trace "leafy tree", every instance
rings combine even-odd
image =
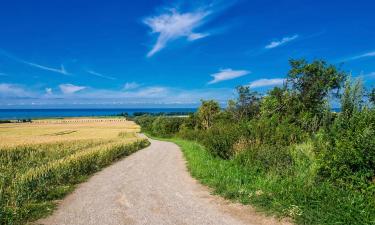
[[[251,91],[249,87],[247,86],[238,86],[236,89],[238,94],[238,98],[235,105],[236,111],[236,116],[238,120],[246,119],[250,119],[252,118],[259,113],[260,107],[260,102],[261,98],[259,94],[255,91]]]
[[[372,104],[375,105],[375,88],[372,88],[372,89],[369,95],[369,99]]]
[[[363,105],[364,90],[362,85],[362,81],[358,79],[358,81],[357,79],[353,85],[350,80],[349,78],[345,83],[345,87],[341,98],[341,110],[344,116],[347,118],[351,117],[354,113],[359,111],[362,109]]]
[[[220,112],[220,108],[219,103],[213,100],[206,101],[202,100],[201,101],[201,105],[198,110],[198,117],[201,123],[201,127],[206,130],[210,128],[212,126],[215,115],[216,115]]]
[[[338,91],[341,87],[347,76],[345,72],[339,70],[333,65],[327,65],[326,61],[320,60],[316,60],[310,63],[303,59],[299,60],[290,60],[290,64],[291,68],[288,74],[287,83],[286,82],[287,87],[297,94],[299,99],[303,105],[305,110],[312,113],[314,115],[320,114],[325,104],[325,100],[328,95],[334,90]]]

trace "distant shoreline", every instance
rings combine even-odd
[[[137,113],[145,113],[154,114],[163,113],[167,114],[169,113],[186,114],[191,113],[196,111],[196,108],[111,108],[80,108],[82,109],[68,108],[64,109],[58,108],[53,109],[0,109],[0,120],[11,120],[34,119],[62,118],[73,117],[90,117],[123,116],[127,115],[131,116]]]

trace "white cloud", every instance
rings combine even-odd
[[[125,83],[123,90],[124,89],[125,90],[130,90],[138,88],[140,85],[138,83],[134,82],[129,82]]]
[[[275,48],[286,43],[294,40],[298,38],[300,36],[296,35],[292,35],[294,36],[286,37],[285,37],[278,41],[273,41],[269,44],[265,46],[266,49],[270,49]]]
[[[63,84],[59,85],[60,90],[65,94],[72,94],[82,90],[86,88],[85,86],[78,86],[71,84]]]
[[[15,84],[0,84],[0,106],[16,106],[45,105],[68,107],[75,105],[98,106],[103,105],[112,106],[121,105],[121,107],[141,107],[174,106],[196,106],[200,104],[200,99],[214,99],[223,104],[235,96],[235,91],[231,88],[213,88],[195,89],[191,90],[174,88],[162,86],[152,86],[139,88],[135,90],[126,91],[122,90],[115,90],[88,88],[83,92],[78,91],[81,87],[69,84],[60,85],[60,89],[65,90],[60,93],[45,94],[50,91],[46,89],[34,92],[30,92],[24,89],[23,86]],[[67,93],[74,93],[74,95],[66,94]],[[51,88],[51,92],[55,89]]]
[[[221,69],[218,73],[212,74],[211,75],[214,79],[207,84],[212,84],[217,83],[222,81],[234,79],[248,74],[250,73],[250,71],[244,70],[239,70],[225,69]]]
[[[38,68],[43,70],[59,73],[65,75],[69,75],[69,74],[65,69],[63,65],[61,63],[61,68],[54,68],[46,66],[45,66],[31,62],[26,61],[22,60],[19,61],[22,62],[30,66]]]
[[[147,56],[150,57],[165,47],[171,41],[179,38],[186,37],[188,41],[192,41],[203,38],[209,35],[208,33],[197,33],[193,31],[205,23],[205,18],[211,13],[208,11],[200,10],[193,12],[181,13],[176,10],[178,9],[172,9],[167,12],[163,14],[151,17],[146,18],[143,22],[150,27],[153,33],[157,33],[158,37],[152,49],[148,52]]]
[[[47,95],[52,95],[53,93],[52,88],[45,88],[45,91]]]
[[[4,98],[15,97],[31,97],[33,94],[25,90],[22,86],[15,84],[4,83],[0,83],[0,97]]]
[[[373,52],[368,52],[363,54],[348,58],[348,59],[345,60],[347,61],[356,60],[358,59],[370,57],[374,57],[375,55],[375,51],[371,51]]]
[[[65,68],[61,63],[61,67],[59,68],[55,68],[48,66],[41,65],[33,62],[27,61],[12,55],[1,49],[0,50],[0,54],[1,54],[11,59],[20,63],[21,63],[37,68],[44,70],[53,72],[58,73],[65,75],[69,75],[69,74],[65,69]]]
[[[156,87],[146,87],[136,91],[129,91],[124,93],[124,97],[125,96],[129,98],[159,98],[164,97],[169,93],[169,89],[168,88],[159,86],[154,86]]]
[[[250,83],[249,86],[251,88],[255,88],[271,86],[278,86],[283,84],[285,80],[285,79],[280,78],[276,78],[274,79],[262,79],[256,80]]]
[[[87,70],[89,71],[85,71],[88,73],[95,76],[111,80],[116,80],[116,78],[109,76],[96,72],[92,70]]]

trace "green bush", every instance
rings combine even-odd
[[[219,123],[221,124],[215,124],[214,126],[207,130],[201,142],[207,149],[210,152],[214,155],[220,157],[224,159],[228,159],[232,157],[235,153],[234,145],[240,139],[243,134],[241,131],[243,129],[238,125]]]
[[[332,128],[325,133],[319,140],[322,144],[317,144],[321,150],[321,157],[320,162],[322,166],[319,172],[321,176],[331,179],[340,185],[367,188],[372,185],[374,187],[375,169],[375,110],[364,109],[363,111],[355,113],[349,118],[341,114],[337,120],[336,120]]]
[[[243,151],[236,157],[236,161],[241,165],[249,167],[253,170],[260,172],[265,172],[284,173],[288,172],[292,165],[292,157],[289,150],[289,147],[270,145],[254,145]]]
[[[134,120],[137,124],[141,126],[142,133],[143,132],[150,132],[152,130],[152,126],[154,121],[156,118],[155,116],[151,116],[146,114],[144,115],[138,116],[134,118]]]
[[[162,137],[170,137],[178,132],[181,125],[184,121],[184,118],[178,117],[171,117],[159,116],[153,121],[151,131],[152,134],[157,134]]]

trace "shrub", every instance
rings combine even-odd
[[[137,124],[141,126],[142,133],[143,132],[151,132],[153,123],[156,118],[156,117],[145,114],[144,115],[138,116],[134,118],[134,120]]]
[[[228,159],[234,155],[234,148],[235,143],[239,140],[242,134],[241,131],[241,127],[237,125],[220,123],[207,130],[203,138],[202,142],[209,152],[216,156],[218,156],[224,159]]]
[[[375,176],[375,110],[366,109],[360,112],[356,112],[349,118],[341,114],[336,120],[332,128],[324,133],[318,141],[325,143],[326,144],[317,144],[321,150],[321,157],[320,162],[322,166],[319,171],[321,176],[328,178],[336,182],[337,184],[347,186],[354,186],[366,188],[370,185]]]
[[[152,134],[156,134],[162,137],[169,137],[177,133],[178,132],[181,125],[184,121],[184,118],[178,117],[171,117],[159,116],[153,121],[151,131]]]
[[[251,170],[261,172],[267,172],[284,173],[288,171],[292,164],[292,157],[289,150],[289,147],[282,146],[268,145],[252,145],[242,152],[236,157],[236,161],[241,165],[248,166]]]

